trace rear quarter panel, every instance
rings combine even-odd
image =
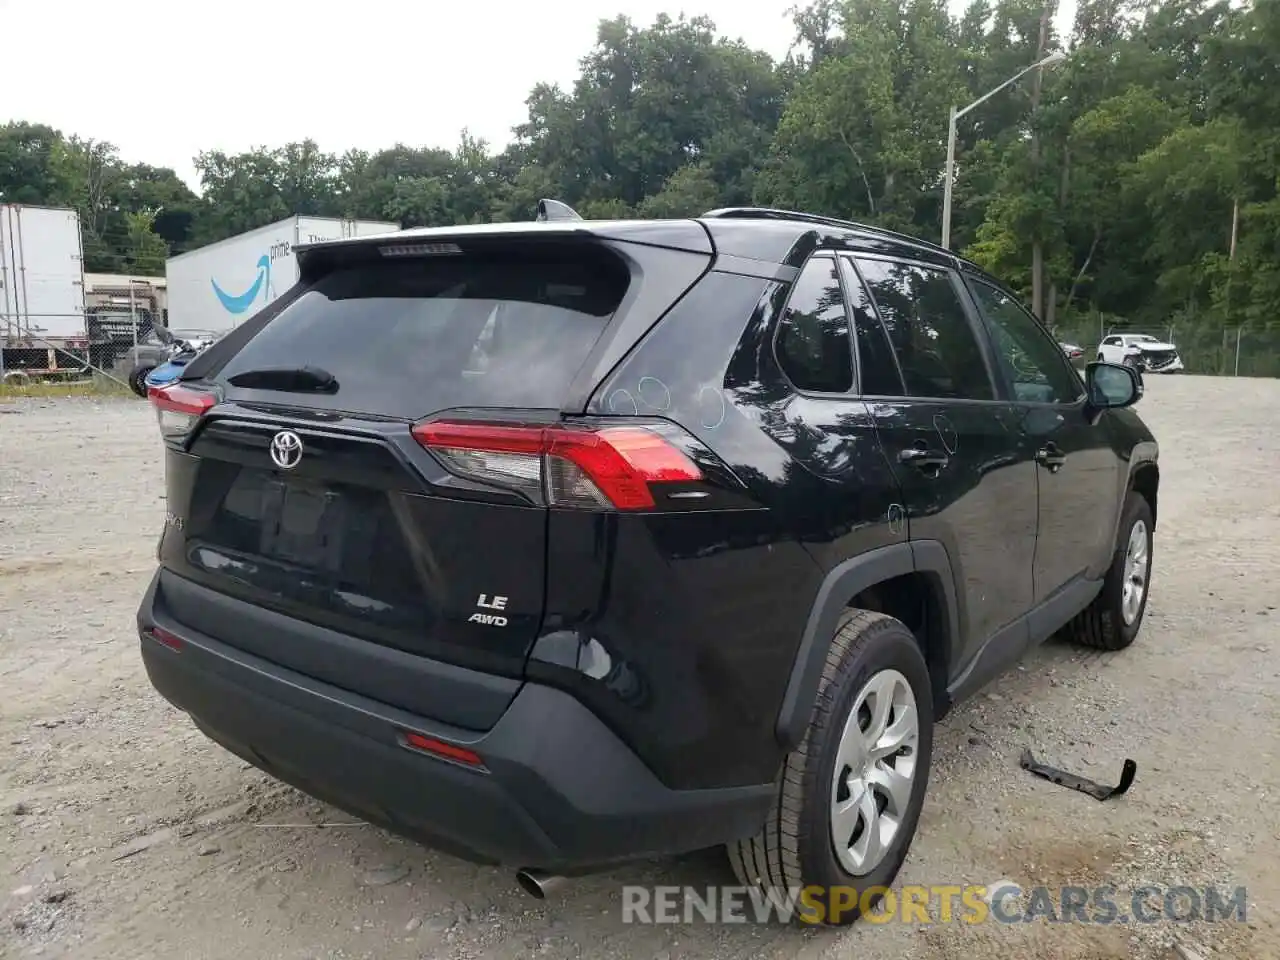
[[[713,272],[704,277],[593,392],[586,410],[595,416],[655,416],[674,421],[714,452],[743,484],[753,506],[734,510],[626,517],[592,517],[553,511],[550,519],[547,616],[529,665],[529,676],[566,685],[611,725],[669,787],[696,788],[771,782],[784,753],[775,735],[778,712],[821,573],[793,527],[778,523],[779,514],[767,507],[791,469],[790,457],[759,427],[750,382],[735,382],[729,367],[757,362],[744,343],[744,330],[767,308],[778,285],[765,279]]]

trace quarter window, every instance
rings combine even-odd
[[[898,360],[908,396],[927,398],[978,400],[994,400],[993,386],[976,336],[948,271],[919,264],[877,260],[858,260],[858,266],[870,290]]]
[[[779,325],[776,340],[776,353],[779,364],[794,387],[800,390],[827,393],[846,393],[852,388],[852,352],[848,318],[834,258],[820,257],[808,262],[797,279]]]
[[[860,279],[851,269],[846,275],[849,303],[853,317],[858,369],[858,391],[863,396],[901,397],[904,391],[893,350],[884,328],[875,312],[871,297]]]

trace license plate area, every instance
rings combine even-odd
[[[261,518],[259,551],[263,556],[315,570],[337,574],[341,570],[344,547],[344,535],[348,527],[349,500],[337,489],[298,481],[272,478],[265,482],[262,492]]]

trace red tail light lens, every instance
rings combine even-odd
[[[188,434],[199,418],[216,404],[217,398],[211,393],[186,387],[179,383],[163,387],[151,387],[148,391],[148,398],[156,408],[161,435],[166,439],[180,439]]]
[[[497,483],[533,494],[541,493],[551,505],[626,510],[644,510],[656,506],[650,484],[702,480],[703,473],[681,450],[655,431],[639,426],[602,427],[593,429],[564,426],[516,426],[446,421],[418,425],[413,432],[416,439],[438,456],[453,471],[461,475]]]

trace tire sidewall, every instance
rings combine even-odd
[[[812,759],[805,773],[805,807],[801,814],[802,829],[799,846],[802,875],[823,888],[844,887],[856,889],[859,905],[865,890],[890,886],[899,871],[915,834],[926,795],[932,754],[933,710],[929,672],[914,635],[902,624],[891,623],[876,627],[874,638],[845,663],[828,690],[835,702],[824,728],[815,730],[808,749]],[[906,816],[895,840],[881,862],[868,874],[857,878],[847,873],[837,859],[830,835],[830,797],[840,736],[856,697],[875,673],[889,669],[897,670],[907,679],[915,697],[920,720],[917,766]],[[830,910],[830,897],[823,895],[816,898]]]
[[[145,382],[145,378],[155,367],[143,367],[135,370],[129,378],[129,385],[133,392],[140,397],[146,398],[147,390]]]
[[[1154,526],[1150,509],[1145,499],[1139,495],[1130,493],[1118,534],[1112,566],[1107,579],[1107,611],[1114,619],[1115,627],[1122,637],[1124,645],[1131,643],[1141,628],[1149,600],[1154,570]],[[1136,616],[1131,624],[1126,624],[1123,615],[1123,588],[1126,572],[1127,547],[1135,524],[1140,521],[1146,524],[1146,531],[1148,566],[1144,593]]]

